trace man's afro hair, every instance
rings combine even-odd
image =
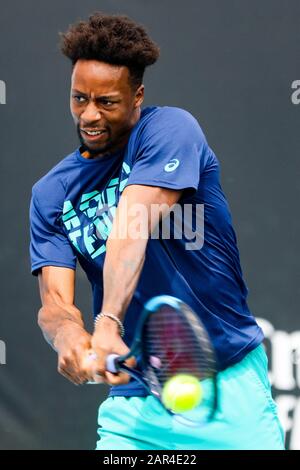
[[[155,63],[159,56],[159,48],[150,38],[143,27],[124,15],[110,15],[97,12],[90,16],[88,21],[80,21],[70,26],[66,32],[61,34],[61,49],[64,55],[70,59],[73,65],[80,59],[102,61],[110,64],[127,66],[130,72],[132,83],[135,87],[140,85],[142,81],[145,68]]]

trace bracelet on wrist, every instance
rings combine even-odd
[[[118,317],[113,314],[104,312],[100,312],[96,317],[94,323],[95,328],[101,319],[102,318],[107,317],[114,321],[118,324],[120,336],[123,337],[125,334],[125,329],[122,322],[121,321]]]

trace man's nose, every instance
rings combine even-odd
[[[80,117],[85,123],[90,123],[95,121],[99,121],[101,119],[101,115],[96,105],[91,101],[86,107],[84,111],[82,113]]]

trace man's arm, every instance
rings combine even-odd
[[[125,189],[119,203],[114,220],[112,230],[107,242],[104,269],[104,293],[102,311],[113,314],[122,320],[133,295],[143,267],[146,248],[149,236],[157,225],[160,219],[165,217],[169,213],[170,209],[181,197],[182,192],[158,187],[131,185]],[[125,375],[120,374],[116,376],[105,372],[105,361],[106,355],[112,352],[121,354],[129,350],[118,336],[118,327],[116,322],[104,316],[97,324],[92,341],[93,349],[97,352],[99,359],[97,364],[99,373],[104,374],[107,380],[112,384],[126,383]],[[147,220],[140,219],[141,226],[138,222],[137,214],[139,206]],[[151,212],[151,208],[154,204],[163,205],[162,210]],[[140,226],[145,227],[143,231]],[[133,231],[136,225],[137,230]],[[118,342],[114,343],[118,337]]]
[[[75,271],[71,269],[51,266],[47,266],[42,268],[39,274],[39,283],[42,305],[38,315],[38,322],[45,338],[58,354],[58,371],[64,376],[76,384],[80,384],[88,380],[92,380],[93,374],[90,369],[92,364],[89,366],[85,361],[88,350],[91,348],[91,336],[85,329],[81,313],[74,304],[75,280]]]
[[[149,235],[155,228],[160,220],[168,214],[170,209],[179,199],[182,193],[178,191],[157,187],[137,185],[131,185],[125,189],[119,204],[111,235],[107,243],[107,250],[104,267],[104,294],[102,310],[112,313],[122,319],[131,300],[143,267],[145,253]],[[160,211],[150,209],[156,206],[162,206]]]

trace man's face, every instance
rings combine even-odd
[[[129,69],[125,66],[117,66],[94,60],[78,60],[73,69],[71,85],[71,110],[81,143],[92,155],[102,155],[108,152],[114,152],[126,144],[131,130],[139,118],[141,105],[143,101],[144,89],[143,84],[135,92],[130,82]]]

